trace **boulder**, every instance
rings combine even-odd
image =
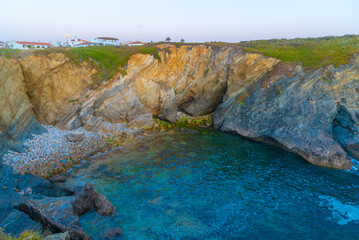
[[[83,133],[69,133],[66,137],[67,140],[71,142],[80,142],[84,140],[85,136],[85,134]]]
[[[98,213],[103,214],[101,215],[109,216],[113,214],[115,210],[115,209],[111,202],[103,195],[98,193],[90,182],[88,182],[85,186],[78,191],[75,192],[73,205],[75,213],[77,214],[81,214],[87,212],[92,209],[97,209]]]
[[[99,214],[108,216],[114,213],[115,208],[107,199],[104,195],[98,193],[94,188],[91,183],[88,183],[82,187],[74,188],[74,196],[54,197],[31,198],[26,200],[18,206],[19,210],[29,215],[33,219],[39,222],[53,233],[64,232],[68,232],[71,237],[71,240],[86,240],[91,238],[78,226],[79,219],[79,215],[96,208]],[[65,183],[56,183],[62,185]]]
[[[70,234],[67,232],[63,233],[61,233],[50,235],[44,238],[43,240],[70,240]]]
[[[48,198],[40,199],[29,199],[20,204],[19,209],[29,215],[33,219],[40,222],[43,226],[51,230],[51,232],[67,232],[71,235],[71,240],[90,240],[89,236],[80,228],[77,226],[79,218],[75,213],[73,207],[73,201],[74,197],[73,196],[69,197]]]
[[[131,128],[149,128],[153,126],[154,124],[153,117],[151,113],[147,113],[149,114],[144,114],[139,116],[128,123],[128,126]]]

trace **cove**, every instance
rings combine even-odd
[[[359,235],[359,176],[349,172],[324,168],[309,164],[302,158],[272,146],[247,140],[241,137],[210,129],[196,129],[167,135],[146,138],[125,149],[115,151],[95,160],[91,164],[76,171],[68,181],[73,184],[82,184],[90,180],[97,190],[108,198],[116,208],[116,213],[111,217],[104,217],[95,212],[89,212],[81,217],[80,225],[92,239],[102,239],[102,231],[107,228],[116,227],[123,229],[124,235],[118,239],[356,239]]]

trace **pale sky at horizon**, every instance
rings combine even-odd
[[[53,41],[65,41],[66,34],[87,39],[99,36],[117,37],[122,41],[132,40],[149,41],[162,41],[169,36],[174,41],[178,41],[182,38],[189,42],[221,41],[234,42],[249,40],[279,38],[312,37],[352,34],[359,34],[359,0],[253,0],[249,1],[239,0],[184,0],[180,1],[160,0],[138,0],[134,1],[98,0],[0,0],[0,40]]]

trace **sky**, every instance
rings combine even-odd
[[[236,42],[261,39],[332,36],[339,36],[347,34],[359,34],[359,0],[216,0],[183,0],[177,1],[167,0],[29,0],[0,0],[0,40],[53,41],[66,41],[66,35],[80,37],[88,40],[95,37],[115,37],[123,41],[162,41],[169,36],[174,42],[183,39],[187,42],[204,42],[215,41]]]

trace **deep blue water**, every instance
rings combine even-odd
[[[116,208],[116,214],[112,217],[103,217],[94,212],[90,212],[82,216],[80,224],[93,239],[100,239],[101,232],[110,227],[118,227],[123,229],[125,235],[118,239],[336,239],[359,239],[359,176],[352,173],[315,166],[292,154],[271,146],[246,140],[240,137],[213,130],[200,130],[193,132],[179,132],[172,135],[162,136],[139,143],[131,150],[113,153],[104,159],[98,160],[87,167],[78,171],[74,180],[78,182],[91,181],[99,192],[107,196]]]

